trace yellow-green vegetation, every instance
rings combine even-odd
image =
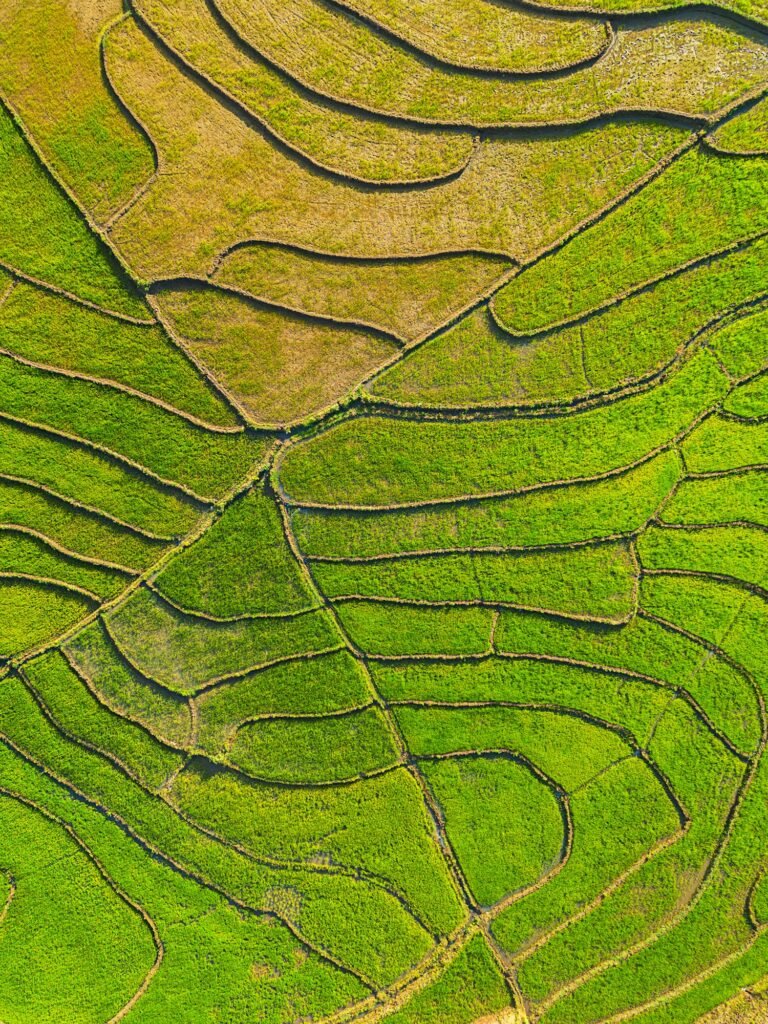
[[[768,960],[768,486],[768,203],[765,134],[768,14],[745,0],[682,8],[678,0],[589,1],[425,0],[9,0],[0,12],[0,963],[0,1021],[13,1024],[726,1024],[711,1012],[760,987]]]
[[[658,110],[703,116],[714,114],[766,80],[768,66],[760,38],[714,17],[693,21],[664,19],[639,28],[619,29],[613,45],[598,62],[568,74],[540,80],[490,79],[440,66],[322,0],[297,0],[275,8],[266,0],[217,0],[217,6],[251,45],[308,87],[367,110],[417,121],[480,126],[579,122],[616,110]]]
[[[292,423],[334,405],[347,392],[399,351],[393,338],[362,328],[337,324],[255,302],[243,296],[209,286],[163,290],[156,301],[172,329],[226,391],[249,420],[265,427]]]
[[[237,102],[282,143],[307,158],[310,163],[348,178],[376,182],[417,182],[445,177],[463,170],[473,150],[470,134],[431,130],[393,123],[357,112],[349,112],[297,85],[253,48],[246,48],[220,25],[205,0],[185,0],[170,7],[161,0],[139,0],[132,7],[178,56]]]
[[[295,616],[262,617],[222,623],[189,616],[168,605],[144,587],[116,610],[107,613],[106,622],[111,637],[128,661],[149,678],[179,693],[192,693],[220,679],[239,675],[258,666],[301,654],[316,653],[337,648],[342,644],[331,617],[323,610],[311,611]]]
[[[254,243],[238,248],[224,257],[214,275],[214,280],[240,289],[258,298],[344,321],[367,323],[394,334],[403,340],[413,340],[433,329],[472,302],[511,271],[511,263],[503,258],[479,253],[433,256],[419,259],[375,260],[354,260],[317,254],[310,251],[263,243]]]
[[[156,47],[128,20],[112,32],[108,58],[110,74],[125,101],[141,115],[159,149],[167,172],[158,176],[137,203],[114,225],[111,236],[139,275],[152,278],[207,273],[214,257],[237,243],[253,237],[344,255],[371,257],[414,256],[457,250],[491,250],[518,259],[535,254],[611,202],[693,138],[689,130],[656,122],[612,122],[590,129],[536,138],[504,136],[481,143],[464,174],[449,182],[418,190],[382,191],[332,180],[297,163],[251,129],[162,56]]]
[[[365,563],[328,562],[315,564],[311,570],[321,590],[331,598],[364,597],[432,604],[476,604],[532,607],[568,617],[622,622],[632,614],[636,572],[630,550],[621,542],[572,548],[508,554],[492,553],[445,554],[439,553],[390,560],[379,559]]]
[[[731,154],[765,154],[768,150],[768,100],[760,99],[757,103],[727,121],[708,137],[707,142],[718,151]]]
[[[111,252],[84,222],[77,209],[44,168],[6,109],[0,102],[0,264],[114,312],[145,320],[151,315],[149,310]]]
[[[727,386],[724,375],[708,352],[701,351],[656,388],[589,410],[557,418],[517,418],[451,422],[370,415],[347,419],[305,442],[288,449],[279,466],[278,481],[290,500],[297,503],[381,507],[512,491],[570,479],[588,479],[636,462],[666,444],[726,394]],[[627,422],[632,421],[632,432],[626,430]]]
[[[444,817],[446,832],[475,898],[480,905],[490,906],[511,894],[535,884],[561,860],[566,843],[564,816],[556,795],[543,781],[509,755],[467,756],[424,762],[422,769]]]
[[[102,73],[99,51],[103,34],[123,13],[120,0],[96,0],[78,5],[49,0],[30,4],[20,0],[9,0],[0,12],[0,44],[4,57],[0,71],[0,86],[55,172],[96,220],[103,221],[116,212],[154,170],[151,146],[118,103]]]
[[[260,779],[301,783],[315,783],[340,782],[371,775],[391,767],[399,761],[398,751],[382,714],[376,709],[366,709],[324,718],[273,718],[243,723],[238,729],[229,754],[231,762],[250,775]]]
[[[742,248],[662,280],[612,304],[576,325],[560,328],[527,341],[504,336],[480,310],[389,369],[369,388],[372,395],[398,404],[424,406],[469,406],[530,405],[548,402],[567,402],[625,387],[659,372],[675,360],[712,322],[764,295],[768,248],[762,238]]]
[[[0,309],[0,348],[31,363],[116,384],[141,393],[215,426],[234,427],[238,422],[232,410],[201,376],[194,365],[164,334],[158,326],[140,326],[112,318],[47,291],[21,282],[7,295]]]
[[[447,63],[467,68],[516,72],[530,72],[561,69],[594,57],[606,47],[609,39],[607,30],[598,22],[575,18],[558,20],[545,17],[533,10],[501,7],[483,0],[438,5],[434,0],[417,0],[413,4],[400,0],[346,0],[341,6],[368,18],[418,49]]]
[[[768,228],[765,164],[763,160],[728,158],[696,147],[684,153],[666,171],[594,225],[522,273],[493,299],[494,313],[509,331],[522,337],[580,317],[688,263],[759,234]]]
[[[216,618],[232,618],[245,615],[300,611],[317,603],[290,550],[284,535],[280,512],[274,500],[257,486],[228,505],[219,519],[192,545],[168,564],[154,580],[154,586],[176,606]]]

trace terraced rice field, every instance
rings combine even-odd
[[[442,0],[4,0],[0,5],[0,1022],[15,1024],[729,1024],[768,1023],[768,10],[762,0]]]

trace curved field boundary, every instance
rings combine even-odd
[[[141,9],[140,0],[130,0],[130,15],[164,55],[170,59],[179,70],[209,92],[213,92],[217,101],[249,127],[258,131],[282,152],[301,163],[308,169],[334,180],[355,186],[394,191],[428,188],[436,184],[449,182],[457,178],[466,170],[476,151],[478,142],[474,139],[465,159],[453,169],[434,176],[402,179],[379,179],[363,177],[322,162],[301,147],[283,137],[273,125],[228,89],[192,63],[158,31]],[[322,94],[294,78],[279,65],[261,52],[256,50],[238,34],[211,0],[206,0],[206,6],[218,25],[243,55],[266,65],[283,80],[289,88],[313,103],[325,105],[332,110],[355,115],[387,125],[396,131],[398,127],[413,130],[413,124],[403,118],[360,109],[328,95]],[[468,134],[471,128],[457,129],[457,134]],[[125,206],[119,216],[128,210]]]
[[[712,855],[692,897],[680,910],[665,921],[662,925],[646,938],[629,946],[619,953],[605,959],[558,989],[539,1005],[539,1011],[544,1012],[561,998],[579,988],[588,981],[609,969],[628,960],[637,953],[651,946],[662,936],[673,930],[693,909],[701,899],[726,848],[736,822],[746,794],[756,775],[768,741],[768,718],[764,699],[758,687],[754,684],[758,694],[761,720],[761,740],[756,752],[749,760],[730,807],[725,824]],[[638,613],[672,630],[697,640],[704,646],[715,651],[720,651],[716,646],[655,616],[640,612]],[[610,1017],[604,1024],[626,1018]],[[739,666],[749,679],[751,675]]]
[[[98,50],[101,76],[107,90],[123,115],[133,126],[146,143],[151,154],[153,170],[145,181],[137,186],[132,195],[103,222],[102,227],[104,233],[107,237],[114,223],[122,217],[136,202],[158,175],[160,164],[160,153],[152,137],[139,117],[124,101],[111,78],[106,53],[108,38],[113,29],[130,17],[130,12],[126,10],[105,25],[98,40]]]
[[[765,31],[768,27],[767,23],[757,18],[752,18],[738,11],[723,6],[719,3],[705,0],[684,0],[676,8],[652,1],[644,5],[636,0],[632,2],[638,4],[631,9],[607,11],[598,5],[569,6],[568,1],[551,3],[546,0],[515,0],[521,7],[549,15],[581,15],[605,18],[610,18],[612,22],[629,25],[644,21],[647,17],[665,13],[673,15],[689,14],[691,16],[716,16],[742,27]]]
[[[22,804],[63,829],[96,869],[109,887],[122,902],[142,918],[151,935],[156,954],[154,961],[139,987],[127,1003],[111,1017],[107,1024],[118,1024],[136,1004],[148,987],[158,970],[164,958],[165,950],[159,931],[154,921],[143,907],[129,896],[113,879],[99,859],[79,836],[72,826],[32,800],[1,785],[0,793]],[[9,899],[0,916],[0,923],[8,907]],[[12,894],[16,891],[12,881]]]
[[[152,294],[147,293],[146,301],[155,314],[158,322],[175,346],[181,351],[197,370],[201,377],[215,393],[219,394],[224,400],[236,413],[244,424],[251,424],[251,416],[239,401],[211,372],[194,353],[191,348],[175,330],[164,315],[160,306]]]
[[[102,706],[120,718],[130,722],[139,727],[148,735],[170,749],[184,752],[190,747],[194,746],[192,709],[190,700],[143,677],[147,686],[167,697],[175,698],[179,705],[186,704],[190,720],[189,724],[188,743],[184,745],[179,744],[160,735],[142,721],[129,715],[122,709],[113,705],[95,685],[80,667],[64,645],[59,650],[71,670],[79,679],[95,700]],[[29,681],[22,664],[18,670],[24,681]],[[121,653],[116,650],[115,654],[117,658],[122,659]]]
[[[493,300],[489,303],[489,309],[495,323],[504,334],[515,339],[529,340],[544,336],[565,327],[579,324],[622,304],[625,300],[650,290],[661,282],[679,277],[689,271],[715,263],[727,256],[748,248],[750,244],[768,236],[768,231],[764,230],[741,238],[707,254],[693,258],[684,263],[617,293],[604,302],[586,309],[571,317],[550,323],[533,331],[521,333],[511,330],[498,315]],[[723,316],[732,313],[744,303],[740,303],[723,312]]]
[[[571,806],[568,792],[527,757],[514,749],[505,747],[459,750],[446,753],[423,755],[410,755],[416,766],[423,761],[461,760],[469,758],[506,760],[525,768],[533,777],[551,792],[558,806],[563,827],[563,841],[555,864],[532,883],[507,894],[491,906],[482,906],[473,901],[475,911],[489,919],[498,914],[508,906],[530,895],[541,888],[564,869],[570,858],[573,846],[574,828]],[[446,829],[444,816],[436,801],[434,802],[440,813],[442,829]]]
[[[483,132],[504,129],[540,129],[547,130],[591,124],[618,115],[626,115],[634,117],[655,116],[672,119],[708,131],[727,115],[765,89],[764,82],[711,113],[692,114],[672,108],[616,106],[579,117],[541,121],[524,121],[512,120],[480,123],[465,119],[430,118],[384,111],[363,102],[341,100],[325,89],[312,84],[273,58],[268,57],[258,50],[259,55],[300,86],[328,101],[356,112],[383,118],[394,123],[417,124],[427,127],[476,129]],[[531,76],[518,73],[493,72],[482,69],[461,70],[419,50],[409,43],[405,43],[382,26],[375,29],[369,19],[350,11],[334,0],[314,0],[317,4],[356,21],[367,21],[368,28],[386,43],[406,52],[431,68],[449,71],[459,75],[488,80],[531,80]],[[690,16],[672,9],[641,16],[636,19],[644,25],[682,20]],[[765,26],[744,25],[736,18],[729,17],[729,12],[708,12],[709,19],[734,23],[739,30],[764,35],[766,30]],[[560,71],[538,73],[533,77],[544,80],[562,77],[570,72],[568,68]],[[597,64],[612,51],[616,35],[611,44],[592,64]],[[222,18],[227,19],[216,0],[207,0],[216,6]],[[598,14],[587,10],[579,13]],[[577,13],[569,9],[571,15]]]
[[[344,330],[354,328],[371,333],[399,346],[405,345],[405,341],[392,332],[368,322],[342,318],[315,312],[308,312],[300,308],[258,296],[236,286],[217,281],[213,282],[208,278],[186,275],[173,278],[164,278],[153,281],[149,288],[149,294],[160,297],[166,291],[214,289],[232,295],[249,305],[268,310],[283,313],[309,323],[334,326]]]
[[[4,903],[0,910],[0,924],[1,926],[6,917],[16,893],[16,885],[15,878],[11,872],[3,871],[2,873],[6,878],[8,882],[8,892]]]
[[[29,573],[10,571],[0,571],[0,579],[23,580],[37,584],[45,589],[60,589],[70,592],[88,600],[97,606],[101,606],[104,602],[100,596],[85,588],[53,578],[40,576]]]
[[[245,425],[228,426],[210,423],[161,399],[112,379],[93,375],[29,359],[0,346],[0,357],[6,357],[21,365],[71,379],[83,381],[115,389],[147,402],[184,419],[198,428],[219,434],[235,434],[245,432]]]
[[[134,277],[119,251],[109,241],[104,230],[95,221],[70,189],[48,163],[33,136],[26,128],[23,120],[4,92],[0,89],[0,101],[9,114],[15,126],[31,150],[43,171],[66,198],[85,222],[96,238],[100,240],[107,250],[115,259],[127,282],[136,286],[136,282]],[[95,305],[92,307],[115,317],[136,323],[152,322],[132,317],[127,314],[106,310]],[[35,283],[87,305],[90,303],[44,282],[38,282],[32,278],[25,278]],[[13,271],[23,277],[18,271]]]
[[[139,326],[151,326],[155,324],[155,320],[138,318],[116,311],[110,310],[66,290],[54,284],[47,282],[25,273],[16,267],[0,259],[0,267],[13,276],[34,286],[51,292],[70,301],[107,316]]]
[[[427,499],[423,501],[381,505],[347,504],[335,504],[294,500],[281,489],[278,475],[282,460],[293,445],[302,440],[306,440],[305,436],[291,438],[278,450],[272,469],[271,479],[282,504],[289,507],[348,512],[380,512],[437,507],[476,502],[494,498],[501,498],[576,485],[593,483],[621,475],[639,467],[659,454],[674,448],[704,420],[713,410],[708,408],[669,441],[648,452],[632,463],[617,467],[592,476],[561,479],[509,489],[473,494],[466,494],[445,498]],[[749,468],[768,468],[768,467],[739,467],[739,471]]]
[[[146,580],[146,585],[159,600],[177,612],[193,619],[198,619],[215,624],[268,619],[271,620],[296,618],[322,607],[319,603],[295,610],[272,612],[260,612],[244,613],[227,617],[214,615],[185,607],[167,597],[156,585],[156,576],[160,573],[156,572]]]
[[[142,571],[103,559],[85,555],[67,548],[42,532],[28,527],[10,522],[0,522],[0,533],[5,532],[13,534],[17,533],[36,538],[53,550],[69,558],[92,565],[106,568],[121,572],[130,577],[140,576]]]
[[[162,536],[122,520],[94,506],[88,505],[68,496],[64,495],[49,487],[30,478],[22,477],[10,474],[0,473],[0,479],[25,486],[38,491],[68,505],[72,508],[103,520],[110,524],[144,538],[166,544],[178,543],[173,536]]]
[[[96,442],[90,441],[77,435],[0,411],[0,420],[7,422],[36,434],[42,434],[69,445],[90,450],[118,464],[130,474],[134,474],[150,479],[159,490],[183,495],[198,506],[199,511],[210,509],[217,499],[199,495],[183,484],[162,477],[139,463]]]
[[[570,62],[561,62],[543,67],[534,67],[516,70],[497,68],[478,62],[461,62],[441,57],[410,39],[404,34],[386,25],[373,15],[361,12],[344,0],[326,0],[327,6],[337,10],[366,24],[380,35],[393,40],[413,54],[425,58],[448,71],[455,70],[496,77],[545,79],[549,77],[560,77],[563,72],[568,73],[592,66],[605,55],[615,42],[615,32],[607,15],[602,24],[606,40],[592,55]],[[573,21],[587,21],[589,16],[581,18],[561,9],[552,8],[553,19]],[[526,13],[525,4],[507,1],[503,6]],[[218,0],[209,0],[214,5]]]
[[[186,867],[164,853],[161,849],[142,837],[125,819],[85,793],[14,743],[7,735],[0,733],[0,741],[24,762],[58,785],[72,797],[90,807],[119,827],[121,831],[151,857],[158,860],[182,877],[191,880],[222,897],[228,904],[242,912],[249,913],[261,918],[279,920],[301,945],[344,973],[355,978],[367,989],[373,990],[371,983],[360,976],[353,970],[334,958],[332,954],[314,945],[301,935],[293,923],[282,918],[273,911],[262,910],[231,894],[201,873]],[[153,797],[165,803],[160,796]]]

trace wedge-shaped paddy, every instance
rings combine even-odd
[[[709,649],[680,633],[669,630],[643,617],[636,617],[629,625],[619,628],[572,624],[512,611],[503,611],[500,617],[495,638],[498,649],[503,652],[556,658],[638,674],[687,691],[720,730],[741,750],[753,750],[760,739],[760,716],[753,689],[747,677],[722,658],[714,657]],[[644,583],[640,595],[641,608],[644,600]]]
[[[152,481],[129,466],[123,466],[107,455],[77,444],[66,438],[46,433],[12,421],[0,421],[0,474],[38,484],[60,496],[99,511],[146,532],[165,538],[187,533],[200,515],[199,504]]]
[[[0,307],[0,348],[31,362],[120,385],[157,399],[173,408],[214,425],[229,427],[238,425],[238,421],[233,411],[181,350],[170,341],[159,326],[140,326],[124,322],[79,305],[49,291],[19,281]]]
[[[502,257],[477,253],[436,255],[419,259],[365,260],[323,255],[287,246],[252,243],[237,248],[224,258],[213,275],[217,282],[242,289],[256,297],[324,316],[371,324],[407,340],[412,340],[430,331],[469,304],[512,269],[512,262]]]
[[[47,160],[81,202],[100,221],[123,205],[154,170],[152,149],[133,122],[120,107],[103,76],[99,49],[104,29],[122,13],[119,0],[109,0],[88,11],[52,0],[31,4],[11,1],[0,11],[0,45],[4,54],[0,83],[4,93],[14,105]]]
[[[266,911],[290,923],[293,931],[359,974],[369,988],[389,984],[411,965],[419,962],[433,944],[430,937],[400,901],[382,885],[350,872],[328,872],[311,865],[274,864],[273,858],[256,859],[200,831],[177,814],[164,800],[150,794],[108,760],[73,743],[47,723],[32,698],[15,679],[0,686],[0,730],[17,748],[80,791],[86,799],[108,808],[150,847],[151,852],[184,868],[192,877],[228,895],[253,912]],[[458,905],[454,903],[449,906],[451,929],[458,923]],[[274,832],[273,810],[270,806],[270,834]]]
[[[649,530],[641,539],[638,548],[639,557],[644,569],[705,573],[729,577],[757,587],[768,593],[768,532],[757,527],[713,525],[702,529],[677,529],[657,528]]]
[[[157,790],[182,763],[182,755],[163,746],[142,727],[127,720],[102,705],[72,669],[60,651],[51,651],[25,664],[23,671],[24,676],[56,724],[76,740],[111,757],[144,785]]]
[[[193,353],[233,397],[249,420],[268,427],[291,423],[329,407],[399,350],[394,340],[365,329],[331,323],[263,305],[236,294],[213,287],[203,286],[163,290],[156,297],[163,314]]]
[[[536,710],[504,707],[458,708],[416,708],[403,706],[394,710],[408,749],[418,758],[460,753],[505,752],[521,756],[566,792],[576,790],[614,762],[630,755],[628,743],[614,732],[578,717],[547,709]]]
[[[390,704],[423,705],[506,705],[556,707],[575,712],[627,729],[641,746],[645,743],[675,689],[671,684],[656,684],[619,673],[533,657],[492,657],[462,662],[404,662],[392,664],[373,663],[372,671],[377,687]]]
[[[494,298],[494,312],[507,329],[522,336],[540,331],[604,305],[628,291],[686,264],[767,229],[768,223],[765,164],[763,160],[727,158],[698,147],[685,153],[651,182],[568,243],[519,275]]]
[[[244,46],[214,13],[216,7],[201,0],[184,0],[170,8],[159,0],[140,0],[133,8],[190,67],[238,102],[279,141],[319,166],[352,179],[381,183],[422,181],[444,177],[461,171],[471,157],[472,141],[470,134],[433,130],[391,122],[358,112],[349,111],[301,87],[252,48]]]
[[[108,309],[137,318],[148,319],[151,314],[135,287],[105,244],[92,233],[77,209],[42,166],[4,107],[0,103],[0,261],[23,273]]]
[[[226,898],[192,877],[173,869],[159,857],[153,857],[117,824],[72,794],[4,744],[0,744],[0,766],[5,784],[74,829],[113,879],[153,922],[163,946],[163,956],[149,986],[130,1012],[140,1023],[172,1019],[178,1024],[191,1024],[199,1015],[219,1016],[223,1024],[238,1024],[244,1013],[265,1024],[278,1024],[297,1011],[322,1016],[363,997],[369,992],[361,982],[300,942],[280,920],[238,910]]]
[[[557,932],[536,936],[536,917],[530,916],[525,926],[534,941],[525,952],[519,975],[524,994],[533,1006],[554,998],[559,989],[638,942],[649,941],[683,909],[696,892],[718,847],[745,766],[733,758],[684,704],[675,700],[656,722],[650,753],[690,817],[683,829],[680,824],[643,853],[643,857],[630,866],[625,877],[615,877],[598,898],[572,910],[571,920],[556,922]],[[655,828],[653,808],[642,804],[637,808],[616,793],[614,808],[600,804],[607,816],[602,835],[607,830],[618,848],[622,834],[621,823],[628,819],[633,832],[642,826]],[[500,933],[509,923],[509,945],[514,948],[516,924],[528,913],[524,902],[503,915],[497,926]],[[627,761],[620,768],[632,772],[637,762]],[[575,842],[579,842],[578,827],[574,832]]]
[[[163,741],[178,746],[187,746],[191,740],[191,714],[187,702],[179,695],[163,688],[140,674],[121,656],[109,637],[100,619],[80,631],[64,645],[63,651],[68,661],[100,702],[120,716],[138,724]]]
[[[443,67],[339,9],[316,0],[295,0],[276,9],[265,0],[217,0],[217,7],[249,43],[307,87],[369,111],[433,123],[483,126],[580,122],[618,110],[658,110],[700,116],[713,114],[765,80],[768,59],[757,35],[711,16],[696,21],[658,19],[640,28],[619,28],[613,46],[595,63],[568,74],[540,80],[483,76]]]
[[[744,377],[757,372],[768,366],[768,343],[766,339],[766,326],[768,322],[768,311],[763,303],[752,309],[747,310],[744,315],[725,325],[713,333],[708,342],[730,372],[736,377]]]
[[[724,410],[737,416],[750,419],[759,419],[768,417],[768,374],[764,373],[759,376],[740,385],[731,392],[723,404]]]
[[[313,565],[312,572],[321,589],[330,597],[356,596],[429,603],[460,603],[532,607],[569,617],[619,622],[625,620],[632,614],[636,581],[636,569],[629,547],[622,543],[610,542],[574,548],[507,554],[487,553],[437,554],[360,563],[320,562]]]
[[[768,528],[768,480],[764,470],[747,470],[743,472],[683,481],[672,498],[661,511],[660,518],[665,523],[689,525],[723,523],[743,521]]]
[[[325,728],[326,721],[320,717],[367,706],[371,700],[371,692],[362,664],[346,651],[342,650],[311,658],[299,658],[266,668],[211,689],[198,697],[195,704],[198,729],[197,743],[205,750],[217,756],[234,742],[239,726],[250,721],[282,717],[282,722],[290,722],[292,716],[317,716],[316,734]]]
[[[669,443],[675,435],[724,395],[727,381],[711,355],[703,350],[657,387],[598,408],[556,418],[516,418],[469,422],[432,422],[369,416],[347,420],[308,441],[288,448],[278,467],[279,482],[291,501],[335,505],[380,507],[510,491],[558,480],[589,478],[633,463],[655,449]]]
[[[176,606],[218,618],[231,618],[242,615],[290,612],[308,608],[318,603],[288,545],[277,503],[258,485],[231,503],[198,540],[169,563],[153,581],[155,588]]]
[[[488,325],[481,311],[424,345],[381,375],[370,390],[373,395],[398,404],[424,406],[529,405],[572,401],[622,388],[661,371],[710,325],[733,309],[744,306],[765,294],[768,263],[768,240],[760,239],[734,252],[711,260],[656,283],[612,305],[574,326],[566,326],[527,342],[508,338]]]
[[[55,548],[37,536],[12,529],[0,529],[0,576],[28,576],[56,582],[85,594],[95,600],[114,597],[130,583],[131,578],[126,571],[90,563]]]
[[[264,664],[296,655],[313,653],[341,647],[341,639],[330,615],[324,609],[295,616],[252,619],[229,623],[217,623],[187,616],[177,611],[146,589],[141,589],[119,608],[107,616],[108,631],[121,651],[136,668],[153,680],[179,693],[190,694],[222,677],[235,676]]]
[[[470,1021],[504,1019],[504,1013],[511,1003],[510,993],[499,967],[485,940],[481,935],[475,934],[449,963],[442,974],[415,993],[403,1008],[389,1015],[390,1024],[445,1024],[463,1024]]]
[[[0,658],[10,658],[41,645],[66,631],[91,612],[96,602],[83,594],[63,587],[31,580],[13,579],[0,579],[0,620],[4,623],[0,643]]]
[[[208,274],[214,256],[247,239],[266,239],[335,254],[363,257],[416,256],[460,250],[503,252],[516,259],[528,258],[610,202],[692,138],[688,131],[656,122],[616,122],[581,131],[524,138],[492,138],[478,147],[466,171],[454,180],[425,189],[391,191],[351,186],[305,168],[254,131],[181,72],[128,21],[112,33],[106,65],[122,96],[152,132],[167,172],[154,180],[144,195],[114,226],[113,236],[137,273],[146,278]],[[194,126],[204,122],[206,131],[199,135]]]
[[[131,531],[41,490],[30,484],[8,479],[0,479],[0,525],[7,528],[19,528],[41,537],[58,547],[80,556],[136,570],[145,569],[160,557],[164,549],[163,544]]]
[[[735,421],[719,415],[714,415],[706,419],[683,443],[682,448],[688,471],[694,473],[722,472],[753,466],[762,466],[768,463],[768,422],[752,423]]]
[[[673,487],[680,472],[679,457],[673,452],[664,452],[625,473],[599,481],[549,489],[503,498],[482,499],[450,506],[386,512],[351,512],[297,508],[291,514],[292,527],[302,550],[308,557],[341,558],[362,558],[434,550],[532,547],[539,545],[566,544],[634,532],[647,522]]]
[[[23,364],[9,357],[0,357],[0,412],[25,422],[55,430],[88,441],[99,448],[121,456],[165,481],[177,483],[206,498],[220,497],[247,473],[265,454],[269,438],[250,437],[244,433],[221,433],[208,430],[154,404],[103,384],[74,378]]]
[[[528,73],[566,68],[598,56],[608,43],[609,35],[605,27],[598,22],[575,18],[558,20],[529,9],[497,6],[484,0],[476,0],[439,4],[432,0],[418,0],[414,4],[400,0],[345,0],[339,6],[364,16],[417,49],[444,62],[465,68]],[[243,8],[242,0],[232,0],[232,7],[239,13]]]
[[[765,862],[762,834],[764,822],[765,776],[758,772],[751,788],[746,791],[731,828],[725,831],[721,850],[710,879],[704,876],[699,898],[691,903],[687,912],[669,928],[661,930],[651,943],[632,951],[633,956],[606,964],[606,970],[563,998],[542,1019],[553,1022],[577,1019],[602,1019],[665,997],[679,988],[694,984],[702,974],[718,966],[724,958],[738,954],[755,936],[744,911],[755,869]],[[688,762],[687,767],[691,787],[701,787],[698,762]],[[681,755],[677,744],[674,757]]]
[[[589,901],[598,899],[605,887],[630,868],[662,840],[674,835],[681,828],[679,815],[659,781],[644,762],[633,758],[613,765],[571,796],[570,803],[573,824],[572,849],[562,871],[545,885],[505,909],[493,924],[493,933],[507,951],[515,953],[525,948],[548,931],[562,924]]]
[[[477,655],[488,652],[494,612],[490,609],[475,607],[422,607],[404,604],[368,601],[339,602],[336,610],[343,627],[354,644],[368,655],[387,657],[422,656],[455,656]]]
[[[707,142],[717,150],[731,154],[768,154],[768,100],[763,98],[748,109],[727,121],[707,137]]]
[[[277,718],[244,723],[238,730],[229,754],[232,763],[255,778],[296,783],[310,783],[341,782],[377,773],[396,764],[399,759],[399,752],[385,718],[379,709],[370,708],[339,715],[314,718]]]
[[[122,1010],[140,987],[157,956],[152,933],[138,910],[117,892],[84,847],[54,819],[27,803],[4,794],[0,795],[0,860],[13,874],[16,890],[3,922],[3,954],[0,960],[0,1015],[9,1024],[33,1024],[58,1017],[76,1024],[99,1024]]]
[[[567,819],[555,792],[526,766],[504,756],[470,756],[425,762],[420,766],[444,818],[446,833],[475,899],[482,906],[491,906],[514,892],[530,887],[548,873],[563,856],[567,841]]]
[[[220,771],[207,774],[194,762],[174,781],[173,796],[186,812],[232,842],[238,842],[258,856],[267,856],[318,865],[337,864],[386,882],[403,896],[416,914],[438,932],[447,932],[462,921],[463,911],[435,843],[433,825],[417,783],[404,769],[342,787],[294,788],[251,783],[230,772]],[[343,912],[343,907],[329,908],[331,914]]]

